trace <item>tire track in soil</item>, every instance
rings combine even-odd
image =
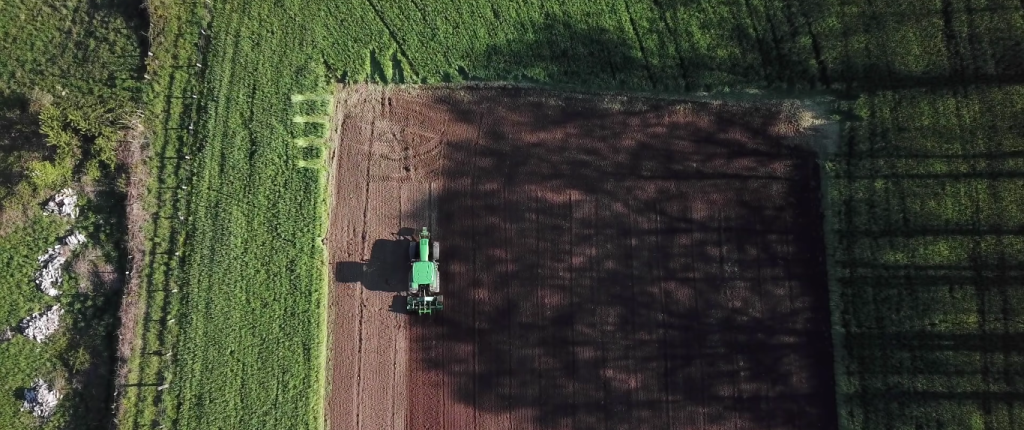
[[[573,285],[572,289],[574,320],[574,402],[574,428],[595,429],[603,428],[603,420],[602,407],[603,393],[592,389],[602,384],[599,365],[601,344],[597,338],[597,318],[599,310],[595,301],[594,252],[597,246],[594,223],[595,202],[593,198],[577,194],[573,200],[573,238],[572,263]]]
[[[578,380],[579,374],[577,350],[578,344],[578,335],[576,325],[579,319],[578,299],[579,300],[577,277],[579,273],[574,266],[576,262],[576,250],[579,242],[577,232],[579,226],[576,217],[576,211],[579,204],[579,199],[577,193],[571,189],[568,194],[568,223],[569,227],[567,240],[568,248],[564,255],[568,256],[564,269],[568,276],[567,282],[569,294],[568,299],[567,326],[566,330],[569,334],[568,367],[568,378],[569,390],[568,397],[570,401],[566,408],[572,428],[577,428],[576,416],[578,412],[578,391],[579,387]]]
[[[512,364],[511,379],[514,384],[525,388],[519,390],[520,395],[511,397],[514,407],[512,419],[512,428],[516,430],[527,430],[535,428],[535,418],[534,413],[537,400],[537,370],[538,356],[544,352],[533,346],[532,337],[537,334],[538,327],[535,322],[539,320],[538,312],[537,292],[541,281],[538,274],[539,255],[535,252],[513,255],[510,264],[511,284],[515,286],[516,291],[513,311],[517,316],[513,321],[522,321],[511,325],[511,336],[512,348],[518,351],[518,360]],[[506,210],[520,228],[509,231],[509,245],[512,250],[534,250],[538,249],[536,195],[530,190],[517,187],[513,189],[511,201]]]
[[[479,428],[494,429],[508,429],[510,419],[504,394],[510,381],[508,375],[510,347],[508,340],[508,326],[509,312],[506,287],[503,274],[505,262],[503,250],[508,245],[501,243],[504,233],[499,230],[503,224],[503,190],[501,184],[495,181],[478,181],[475,185],[478,195],[487,196],[473,202],[477,213],[473,215],[483,222],[483,228],[477,228],[479,241],[475,249],[477,281],[475,288],[478,306],[475,322],[478,369],[476,387],[477,409],[477,424]]]
[[[742,351],[747,344],[739,340],[737,332],[741,329],[739,313],[743,309],[736,303],[740,300],[741,290],[732,278],[735,271],[736,259],[734,247],[735,239],[732,230],[727,227],[730,215],[725,213],[721,207],[714,212],[713,218],[716,249],[715,256],[717,260],[713,270],[721,290],[718,300],[722,311],[715,324],[724,328],[719,339],[728,350],[718,362],[722,374],[729,375],[718,382],[722,402],[740,402],[739,383],[745,363],[741,362],[743,355]],[[743,422],[740,416],[739,408],[732,408],[723,417],[725,421],[733,423],[734,428],[740,429]]]
[[[517,253],[517,250],[522,250],[524,241],[517,226],[521,228],[525,224],[522,215],[523,203],[520,192],[523,188],[504,186],[503,191],[503,228],[501,240],[504,245],[503,273],[506,305],[508,309],[508,318],[506,324],[508,331],[507,345],[508,351],[508,366],[507,370],[508,386],[504,387],[501,397],[505,400],[508,417],[507,430],[515,429],[522,404],[522,392],[513,390],[513,385],[528,384],[525,380],[523,371],[526,364],[521,361],[523,357],[527,357],[531,354],[520,349],[522,332],[527,320],[522,319],[525,293],[530,290],[522,281],[521,271],[528,267],[529,256]]]
[[[692,372],[687,369],[685,363],[691,363],[698,358],[691,347],[695,331],[699,326],[700,316],[697,308],[696,283],[694,279],[694,242],[695,226],[693,220],[692,205],[682,199],[675,199],[667,209],[678,222],[668,223],[669,228],[681,233],[671,240],[673,247],[669,254],[677,257],[677,265],[669,276],[673,276],[676,287],[665,292],[664,305],[669,308],[675,306],[674,313],[686,317],[670,323],[675,325],[675,329],[669,336],[669,358],[666,367],[666,379],[668,387],[676,387],[670,392],[669,421],[676,428],[698,428],[698,413],[686,405],[695,403],[685,378],[694,378]]]
[[[554,312],[555,309],[564,309],[568,301],[569,275],[563,268],[565,256],[570,254],[571,221],[572,211],[568,198],[558,197],[558,201],[550,201],[551,195],[540,195],[538,209],[538,236],[547,239],[540,242],[538,269],[541,280],[538,286],[538,297],[540,320],[549,323],[546,329],[539,329],[537,344],[549,353],[539,354],[538,375],[539,384],[538,407],[541,423],[550,428],[571,428],[572,417],[567,415],[573,399],[553,394],[567,392],[571,383],[560,376],[571,369],[572,352],[571,347],[571,331],[572,315]]]
[[[701,244],[713,243],[714,232],[705,227],[711,217],[711,209],[701,200],[710,197],[702,193],[697,193],[694,199],[697,203],[696,207],[692,207],[693,218],[700,228],[695,227],[693,237],[692,254],[693,262],[691,271],[694,281],[697,322],[693,348],[697,351],[704,351],[713,345],[714,340],[709,332],[705,337],[701,331],[706,331],[708,322],[713,320],[715,316],[711,311],[715,309],[715,292],[703,280],[709,279],[712,272],[708,269],[710,256],[704,257],[705,250],[700,248]],[[704,354],[698,352],[695,357],[697,385],[696,390],[699,394],[698,405],[706,405],[698,408],[696,415],[697,421],[697,428],[707,428],[711,420],[709,416],[708,397],[710,373],[713,369],[713,361],[709,363]]]
[[[502,281],[497,287],[504,291],[504,307],[507,318],[503,321],[496,321],[497,325],[505,327],[504,336],[504,349],[507,362],[507,366],[504,370],[505,380],[501,387],[499,396],[504,405],[506,423],[504,428],[511,430],[514,426],[513,416],[516,406],[512,385],[520,383],[515,378],[515,370],[519,365],[515,358],[522,353],[514,348],[514,337],[520,324],[517,318],[520,306],[521,286],[514,277],[516,267],[525,256],[512,253],[517,249],[522,249],[515,246],[513,226],[522,225],[516,219],[512,208],[520,209],[513,200],[516,191],[507,185],[502,187],[502,217],[500,237],[496,237],[503,245],[503,255],[501,263]]]
[[[489,311],[483,305],[483,294],[481,290],[484,280],[481,276],[486,269],[480,264],[484,256],[480,251],[483,243],[488,236],[484,229],[487,223],[482,218],[477,205],[472,205],[473,210],[470,234],[472,240],[470,245],[472,281],[469,291],[469,296],[472,303],[472,317],[464,325],[470,328],[472,343],[471,342],[473,368],[473,372],[470,376],[471,386],[467,391],[468,396],[472,403],[474,428],[479,428],[481,424],[480,409],[483,407],[480,402],[481,378],[483,364],[480,354],[481,335],[478,322]],[[480,172],[474,169],[469,186],[469,194],[472,202],[481,201],[481,195],[478,183]],[[480,144],[478,140],[474,145],[474,155]]]
[[[352,357],[360,357],[359,341],[361,334],[361,289],[358,282],[341,283],[333,282],[330,295],[330,339],[328,364],[330,374],[326,404],[326,418],[332,430],[358,428],[359,411],[358,407],[360,367]],[[368,159],[363,148],[343,142],[336,146],[333,162],[337,176],[332,186],[333,195],[328,236],[329,257],[331,262],[344,261],[358,261],[362,256],[363,245],[362,241],[364,220],[361,215],[368,196],[366,192]],[[356,92],[338,92],[339,134],[370,140],[360,117],[352,116],[342,107],[351,97],[357,105],[364,94]],[[359,215],[353,216],[353,208],[359,208]]]
[[[766,309],[764,294],[764,278],[763,267],[765,263],[764,258],[764,231],[762,223],[762,216],[755,213],[752,222],[753,232],[752,237],[746,237],[747,242],[753,241],[753,253],[752,257],[755,268],[756,276],[756,287],[753,288],[757,295],[757,306],[753,310],[753,314],[754,318],[763,319],[772,317]],[[773,406],[771,400],[770,394],[775,388],[773,383],[766,383],[761,385],[759,394],[763,399],[758,406],[762,410],[770,410]],[[764,429],[771,430],[777,427],[770,423]]]
[[[408,355],[410,371],[422,376],[411,378],[407,384],[414,384],[409,387],[409,429],[437,429],[443,422],[446,386],[442,375],[439,371],[424,366],[424,360],[443,360],[444,338],[444,325],[440,317],[432,316],[401,315],[411,326],[411,342],[417,342],[417,353]],[[402,225],[418,232],[423,226],[427,228],[443,247],[442,233],[430,222],[434,217],[431,212],[435,204],[432,200],[431,183],[409,183],[402,186],[403,208],[408,208],[408,213],[403,214]],[[443,278],[441,278],[443,295],[446,289]],[[447,249],[439,251],[445,253]]]
[[[617,312],[612,316],[614,325],[604,337],[606,366],[604,370],[605,408],[605,421],[610,423],[608,428],[630,428],[634,423],[634,401],[629,394],[638,388],[637,382],[634,377],[636,370],[634,352],[631,347],[636,329],[636,316],[639,310],[636,305],[636,286],[633,269],[634,259],[634,223],[631,212],[622,213],[621,207],[609,212],[605,221],[611,228],[608,240],[613,249],[607,253],[612,262],[616,262],[607,280],[608,285],[604,289],[608,298],[608,305]]]
[[[448,280],[442,287],[445,298],[444,323],[444,346],[441,361],[441,367],[464,377],[460,378],[446,378],[443,396],[445,409],[441,428],[452,430],[476,428],[475,414],[473,398],[475,391],[470,376],[477,373],[474,344],[467,341],[475,336],[475,310],[477,302],[474,296],[477,283],[475,276],[475,263],[478,236],[475,231],[477,220],[474,214],[462,213],[459,208],[474,197],[475,165],[471,160],[460,159],[454,162],[469,166],[468,175],[441,185],[438,191],[438,224],[446,225],[442,269],[442,277]],[[472,127],[456,130],[458,135],[478,135],[479,118]],[[472,146],[477,145],[474,139]]]
[[[660,394],[658,407],[655,412],[654,421],[662,423],[663,428],[673,428],[669,411],[672,394],[668,381],[667,367],[673,358],[670,354],[671,347],[667,338],[667,314],[674,313],[675,309],[669,309],[670,304],[665,301],[668,287],[665,266],[668,262],[667,240],[666,235],[671,235],[674,230],[669,228],[665,223],[668,217],[661,215],[661,211],[666,210],[666,204],[662,199],[658,199],[655,206],[653,222],[657,233],[653,238],[654,253],[656,257],[654,261],[654,292],[656,296],[657,308],[657,323],[658,329],[656,333],[658,345],[657,351],[657,357],[652,360],[659,373],[657,380]]]
[[[654,247],[653,233],[656,226],[651,214],[633,210],[638,214],[635,220],[637,224],[634,237],[634,245],[637,252],[633,269],[636,282],[637,302],[636,331],[632,342],[638,353],[634,355],[636,374],[634,404],[642,406],[643,415],[633,418],[638,421],[634,423],[635,428],[663,428],[654,420],[653,411],[659,401],[660,383],[662,372],[655,359],[660,358],[656,352],[659,348],[658,323],[654,310],[660,307],[656,291],[655,266],[657,257]]]
[[[393,315],[397,327],[394,339],[392,378],[392,384],[394,395],[391,404],[391,420],[393,429],[405,429],[408,425],[407,407],[408,403],[407,390],[409,372],[408,365],[410,351],[409,334],[410,328],[407,320],[398,315]]]
[[[742,381],[745,365],[742,360],[746,354],[742,350],[746,348],[746,342],[739,342],[738,333],[739,315],[743,310],[739,302],[742,300],[742,286],[738,285],[735,276],[738,271],[735,230],[727,227],[732,225],[732,214],[728,214],[720,208],[716,213],[718,263],[715,267],[723,293],[722,297],[725,313],[723,317],[726,333],[722,340],[735,348],[723,362],[727,369],[734,369],[732,377],[727,381],[722,381],[724,386],[723,397],[737,401],[742,402],[739,386]],[[742,421],[740,417],[738,408],[733,408],[730,418],[738,426]]]
[[[362,351],[360,363],[360,429],[394,428],[395,422],[394,418],[395,400],[397,396],[393,373],[396,367],[405,365],[405,351],[401,350],[406,340],[398,336],[407,320],[399,314],[389,312],[394,291],[402,287],[404,274],[401,270],[406,266],[397,243],[382,238],[391,238],[401,223],[400,204],[400,184],[372,182],[369,191],[369,215],[374,221],[368,222],[363,259],[371,262],[365,275],[364,286],[379,286],[383,291],[362,290],[362,308],[363,320],[361,337]]]
[[[508,185],[500,187],[500,207],[494,208],[499,211],[497,216],[500,221],[490,240],[500,243],[496,248],[501,249],[492,260],[491,270],[497,274],[494,284],[487,284],[487,288],[494,290],[492,301],[498,301],[498,306],[491,327],[497,341],[498,356],[495,361],[500,364],[496,367],[498,377],[496,379],[496,410],[492,412],[495,416],[495,429],[512,429],[512,392],[515,382],[512,378],[513,359],[512,326],[515,322],[513,317],[517,303],[513,297],[518,288],[513,284],[509,267],[517,262],[518,255],[508,255],[511,247],[509,240]]]
[[[762,224],[763,214],[756,213],[751,217],[744,220],[743,228],[750,230],[752,234],[738,233],[738,245],[741,252],[740,261],[749,263],[740,269],[740,274],[750,274],[747,289],[754,305],[746,307],[752,319],[757,320],[773,319],[767,312],[764,299],[764,278],[762,268],[764,264],[764,232]],[[755,403],[751,403],[751,407],[758,411],[766,411],[772,409],[770,393],[774,391],[774,385],[771,381],[766,382],[762,381],[754,388],[749,389],[748,395],[758,396],[760,400]],[[771,353],[763,350],[765,345],[763,339],[758,339],[757,345],[761,350],[746,349],[747,357],[752,361]],[[771,430],[778,427],[773,423],[766,423],[762,427],[767,430]],[[756,382],[756,376],[751,373],[746,378],[751,385]],[[751,193],[743,197],[747,200],[751,200],[755,197]],[[774,195],[769,191],[768,195]],[[766,338],[772,334],[766,334]]]
[[[616,417],[611,409],[614,405],[609,397],[608,371],[612,365],[609,359],[609,349],[615,347],[613,335],[621,329],[616,326],[617,310],[618,305],[611,297],[613,293],[628,287],[617,273],[624,259],[619,258],[617,250],[619,245],[617,227],[611,214],[612,202],[603,197],[594,198],[592,234],[596,243],[590,255],[590,271],[594,274],[591,286],[598,314],[595,319],[599,345],[598,373],[600,378],[596,384],[602,388],[597,398],[601,406],[596,412],[600,419],[600,428],[608,429],[615,428],[613,421]]]
[[[598,312],[595,329],[598,334],[599,347],[598,376],[597,386],[601,388],[599,396],[600,408],[597,412],[600,417],[600,428],[609,429],[615,428],[612,422],[615,418],[610,412],[609,389],[606,375],[610,365],[608,357],[609,343],[611,336],[620,329],[615,324],[617,305],[610,297],[613,290],[619,290],[627,286],[619,282],[619,279],[616,273],[622,260],[616,258],[616,234],[609,209],[612,203],[603,197],[598,197],[594,202],[592,233],[596,242],[591,254],[591,271],[594,275],[592,286],[594,293],[594,302]]]

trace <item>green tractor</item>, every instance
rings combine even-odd
[[[430,239],[430,234],[424,226],[415,241],[410,243],[409,256],[411,263],[411,268],[409,276],[409,290],[407,298],[407,311],[421,315],[430,314],[443,309],[443,299],[440,293],[440,283],[438,267],[439,243]]]

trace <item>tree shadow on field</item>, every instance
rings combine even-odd
[[[647,34],[631,34],[630,30],[614,31],[600,25],[589,25],[576,20],[548,16],[542,20],[523,24],[531,29],[520,37],[483,47],[474,56],[480,74],[487,78],[566,85],[585,88],[682,93],[728,89],[755,88],[791,95],[822,91],[832,94],[857,97],[860,93],[916,89],[951,90],[980,85],[1010,85],[1024,83],[1024,45],[993,28],[972,27],[994,43],[985,50],[965,47],[963,30],[952,29],[954,22],[1006,15],[1016,9],[914,10],[903,13],[865,9],[835,28],[820,28],[815,23],[837,20],[829,9],[815,2],[797,2],[794,8],[766,11],[767,16],[754,18],[742,2],[718,5],[714,14],[692,7],[690,0],[655,0],[652,9],[661,13],[638,13],[631,16],[633,28],[644,28]],[[908,55],[883,39],[911,28],[927,28],[935,22],[946,22],[942,42],[949,53],[948,61],[917,72],[906,71],[900,60]],[[701,23],[704,36],[685,36],[687,30],[679,27],[700,18],[701,14],[709,14]],[[851,50],[866,40],[875,42],[870,53]],[[694,43],[689,37],[714,37],[714,42]]]
[[[434,93],[442,115],[450,116],[451,131],[445,139],[444,190],[436,199],[438,229],[445,232],[447,259],[443,267],[445,307],[437,327],[411,329],[417,362],[454,384],[447,396],[489,414],[505,414],[540,428],[722,428],[827,429],[837,427],[826,282],[816,153],[767,131],[785,119],[777,110],[761,107],[732,108],[708,103],[559,94],[527,89],[464,88]]]
[[[3,207],[3,198],[7,191],[19,183],[28,176],[27,166],[31,160],[51,161],[56,151],[46,143],[45,137],[39,130],[39,121],[37,115],[30,113],[28,109],[29,102],[23,97],[0,94],[0,208]]]
[[[518,39],[486,47],[478,55],[483,68],[496,67],[499,71],[511,64],[524,75],[508,77],[518,81],[538,81],[587,88],[678,93],[713,90],[731,87],[743,88],[748,87],[802,89],[822,87],[816,71],[796,47],[798,40],[752,31],[747,20],[719,21],[719,37],[740,45],[753,60],[738,61],[688,46],[686,40],[670,37],[663,41],[637,40],[636,35],[611,31],[606,27],[583,24],[573,20],[549,17],[537,23],[531,23],[532,31]],[[676,25],[660,14],[631,17],[636,24],[668,33]],[[662,52],[656,53],[650,50],[657,45]],[[672,10],[671,5],[664,5],[663,9]],[[741,15],[748,13],[741,9],[736,14]]]
[[[437,99],[457,122],[479,133],[452,137],[446,142],[445,190],[438,198],[438,223],[446,235],[445,301],[441,330],[413,330],[413,340],[427,368],[454,382],[453,399],[482,411],[528,418],[540,428],[836,428],[837,420],[817,155],[763,132],[777,117],[768,112],[728,111],[695,102],[696,110],[708,109],[708,121],[672,122],[676,107],[670,100],[633,105],[624,99],[575,99],[558,104],[529,90],[468,90]],[[983,254],[981,248],[1012,243],[1007,229],[985,235],[940,227],[914,230],[897,224],[873,237],[892,241],[894,232],[915,237],[973,236],[972,263],[959,268],[908,265],[863,272],[875,259],[856,257],[844,263],[850,277],[839,280],[860,287],[832,299],[865,312],[843,317],[863,326],[846,336],[844,352],[862,385],[852,400],[865,428],[886,428],[888,418],[929,428],[966,428],[968,424],[913,416],[953,401],[990,411],[1020,400],[1019,365],[999,364],[1001,359],[1021,363],[1017,337],[996,332],[1011,330],[1019,282],[1007,275],[1017,257]],[[1016,84],[1024,82],[1019,43],[1003,46],[991,56],[991,67],[974,66],[961,48],[950,49],[952,66],[926,75],[900,72],[883,45],[872,59],[844,51],[831,63],[812,45],[813,57],[797,56],[794,44],[743,31],[738,13],[735,26],[722,31],[761,54],[761,68],[694,54],[681,54],[673,61],[651,62],[636,54],[630,41],[606,30],[583,28],[571,21],[545,20],[527,37],[483,50],[480,62],[515,63],[548,81],[609,89],[695,90],[737,83],[753,86],[823,87],[852,92],[921,89],[947,91],[973,84]],[[924,302],[925,290],[960,296],[980,317],[978,338],[904,327],[906,320],[942,325],[907,308]],[[867,15],[864,26],[845,37],[872,40],[871,28],[915,25],[935,17]],[[946,392],[922,390],[914,384],[934,381],[936,376],[962,378]],[[795,19],[781,37],[799,38],[812,27]],[[896,204],[873,200],[852,203],[846,211]],[[948,47],[962,43],[945,34]],[[665,0],[670,8],[688,2]]]
[[[642,59],[637,57],[630,49],[629,45],[617,35],[602,27],[584,27],[575,22],[561,19],[547,19],[536,25],[533,36],[502,45],[492,45],[481,53],[483,64],[507,64],[510,59],[515,59],[516,64],[523,65],[522,69],[543,77],[543,81],[571,83],[586,87],[601,87],[611,89],[620,89],[651,86],[654,78]]]
[[[1020,411],[1024,406],[1024,347],[1024,312],[1019,304],[1024,296],[1024,259],[1018,249],[1022,232],[1016,209],[1019,169],[1009,168],[1008,160],[1019,160],[1022,154],[991,125],[1022,114],[1021,106],[994,106],[987,119],[958,118],[959,136],[949,136],[945,148],[937,145],[924,152],[914,136],[920,129],[912,123],[893,131],[880,126],[887,118],[856,125],[849,133],[860,136],[869,130],[884,130],[884,136],[866,145],[851,144],[837,164],[831,180],[839,190],[858,190],[837,194],[832,248],[835,303],[841,304],[843,327],[836,339],[836,349],[843,354],[838,364],[849,376],[848,386],[838,389],[848,420],[863,429],[908,428],[950,429],[973,428],[1020,428]],[[966,167],[937,175],[919,170],[930,163]],[[865,184],[887,183],[885,190],[863,192]],[[958,249],[952,255],[936,251],[943,247]],[[958,216],[951,217],[946,206],[957,206]],[[961,187],[971,190],[966,198],[955,190]]]

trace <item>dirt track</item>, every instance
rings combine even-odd
[[[606,428],[763,429],[834,428],[836,424],[827,302],[816,169],[813,152],[784,144],[791,124],[774,109],[603,97],[570,96],[525,89],[423,90],[358,86],[339,89],[332,216],[328,242],[337,278],[331,300],[331,382],[327,413],[332,429]],[[404,235],[421,226],[431,227],[440,241],[446,310],[440,318],[412,318],[389,310],[397,292],[403,291],[407,269]]]

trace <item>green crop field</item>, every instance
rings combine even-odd
[[[122,428],[149,428],[156,424],[178,429],[241,428],[318,428],[322,400],[326,265],[319,237],[324,235],[326,203],[321,194],[323,169],[300,167],[302,149],[293,141],[299,137],[320,145],[326,129],[322,124],[293,122],[294,116],[328,116],[329,91],[321,63],[313,62],[309,52],[291,46],[306,39],[303,26],[268,19],[267,11],[285,11],[267,5],[222,4],[207,10],[204,4],[153,3],[151,35],[154,55],[148,60],[152,89],[146,94],[154,141],[151,163],[155,180],[149,191],[155,216],[149,228],[151,254],[143,275],[145,317],[138,320],[142,340],[132,363],[119,420]],[[213,28],[213,38],[202,35]]]
[[[867,121],[849,127],[844,155],[830,165],[834,240],[831,248],[835,319],[846,333],[836,338],[842,412],[851,428],[878,428],[1009,429],[1018,427],[1023,413],[1024,341],[1024,238],[1020,237],[1024,223],[1024,129],[1018,119],[1024,114],[1024,86],[979,89],[890,93],[864,97],[854,107]]]
[[[1019,1],[699,1],[695,0],[502,2],[458,0],[302,2],[278,1],[150,2],[152,51],[147,116],[154,139],[151,242],[146,268],[142,343],[132,362],[119,421],[124,428],[312,428],[322,427],[325,265],[320,238],[324,230],[323,170],[296,142],[317,143],[325,131],[321,123],[296,121],[329,114],[318,96],[330,93],[330,82],[424,83],[507,80],[564,87],[666,93],[758,88],[797,98],[813,93],[839,96],[835,112],[845,123],[845,139],[828,167],[827,194],[840,418],[845,428],[1014,428],[1022,399],[1016,309],[1020,214],[1014,192],[1019,189],[1022,84],[1024,80],[1024,21]]]

